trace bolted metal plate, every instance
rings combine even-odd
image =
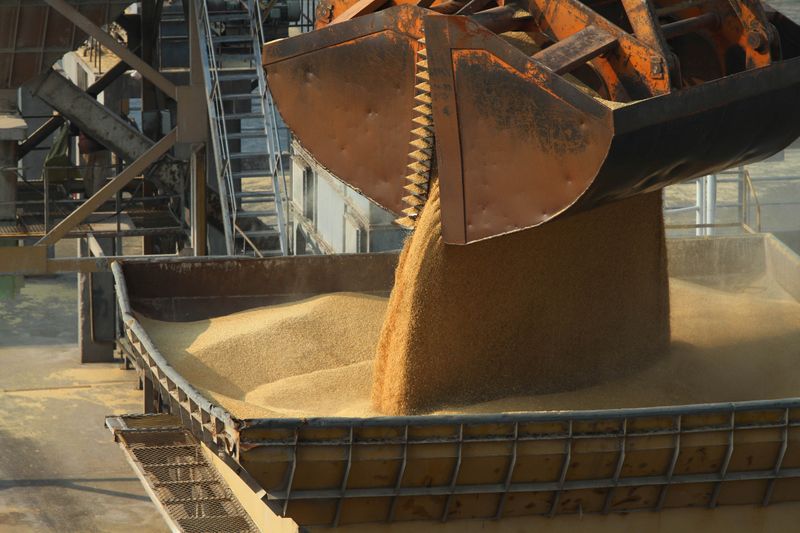
[[[282,117],[302,144],[320,164],[380,205],[397,214],[407,207],[401,199],[408,194],[404,189],[408,160],[408,145],[412,136],[415,101],[415,51],[422,33],[420,14],[425,11],[407,6],[400,6],[292,38],[269,43],[264,48],[264,64],[268,83]]]
[[[615,106],[590,95],[466,17],[427,16],[425,22],[431,80],[441,194],[443,239],[449,244],[464,244],[538,226],[558,218],[638,194],[657,191],[665,186],[770,157],[800,137],[800,106],[796,105],[800,86],[800,58],[793,58],[645,100]]]

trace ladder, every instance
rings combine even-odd
[[[261,14],[256,0],[232,3],[227,11],[212,11],[207,2],[200,2],[196,22],[200,38],[213,152],[221,204],[226,251],[230,255],[254,255],[260,257],[289,254],[285,206],[286,182],[285,156],[289,150],[281,141],[278,119],[261,64],[261,47],[264,38]]]

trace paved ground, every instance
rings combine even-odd
[[[0,531],[4,533],[39,531],[77,532],[168,531],[108,431],[103,426],[104,414],[141,412],[141,393],[134,389],[134,373],[121,370],[114,364],[80,365],[76,339],[76,286],[74,275],[47,279],[29,279],[16,300],[0,300],[0,423]]]

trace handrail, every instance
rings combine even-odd
[[[737,184],[739,188],[739,200],[734,202],[715,202],[716,209],[735,209],[739,210],[737,223],[725,223],[719,224],[712,221],[702,222],[700,215],[705,208],[700,199],[689,205],[682,204],[664,208],[665,215],[678,215],[684,213],[698,213],[698,222],[694,224],[667,224],[665,228],[673,230],[740,227],[745,231],[754,233],[781,231],[789,231],[785,228],[777,228],[773,226],[764,227],[763,219],[765,208],[795,206],[800,205],[797,201],[787,200],[772,200],[762,201],[759,196],[757,186],[772,183],[800,183],[800,176],[777,175],[769,175],[753,179],[748,168],[741,167],[736,170],[723,171],[718,174],[735,175],[737,178],[717,179],[715,184]],[[755,213],[755,223],[751,224],[753,205]],[[696,180],[696,187],[702,187],[701,179]]]
[[[745,183],[749,190],[755,202],[756,208],[756,229],[759,234],[762,230],[761,221],[761,207],[759,199],[757,193],[753,184],[751,176],[749,170],[745,169],[742,175]],[[745,218],[747,218],[749,210],[748,208],[745,208]]]
[[[266,135],[271,177],[273,181],[274,196],[278,220],[280,247],[283,255],[288,255],[288,246],[287,237],[288,233],[287,214],[284,210],[284,196],[287,192],[286,172],[283,166],[283,158],[277,126],[277,119],[271,94],[267,85],[262,63],[261,48],[265,40],[263,32],[263,21],[257,0],[248,0],[248,9],[251,15],[250,20],[251,35],[253,39],[254,68],[256,72],[261,103],[264,114],[264,130]]]
[[[236,231],[242,238],[245,242],[248,245],[252,248],[257,257],[262,258],[264,257],[262,253],[258,248],[256,244],[249,238],[244,230],[243,231],[237,223],[234,227]]]
[[[206,91],[206,95],[213,150],[218,184],[221,200],[221,208],[226,248],[227,255],[234,255],[234,238],[233,227],[236,223],[237,207],[231,196],[230,192],[234,190],[230,155],[227,140],[227,131],[225,113],[221,96],[220,83],[217,71],[218,66],[213,44],[211,28],[207,2],[198,2],[196,25],[202,42],[200,48]]]

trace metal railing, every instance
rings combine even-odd
[[[93,37],[89,37],[85,46],[83,49],[84,58],[88,56],[88,63],[93,67],[97,74],[102,74],[103,48],[99,41],[98,41]]]
[[[84,198],[75,198],[69,183],[79,182],[79,179],[49,179],[50,172],[83,172],[90,169],[103,171],[109,180],[117,173],[118,165],[84,166],[49,166],[44,169],[39,180],[31,181],[25,178],[23,168],[9,167],[0,171],[16,172],[19,183],[25,186],[21,191],[40,195],[41,199],[17,199],[13,201],[0,202],[0,207],[23,208],[24,216],[20,218],[19,222],[13,221],[5,226],[18,226],[24,231],[30,221],[42,225],[33,234],[46,234],[61,220],[83,204],[89,198],[84,194]],[[123,217],[133,209],[151,209],[155,206],[164,206],[164,213],[169,212],[169,204],[179,205],[178,211],[182,212],[183,198],[182,194],[163,194],[152,196],[141,196],[137,194],[141,183],[126,197],[122,190],[104,204],[106,212],[99,211],[85,223],[89,225],[101,222],[114,222],[114,228],[104,232],[128,236],[154,234],[186,230],[186,226],[173,215],[175,224],[169,227],[128,229],[123,229]]]
[[[776,183],[795,183],[800,196],[800,176],[767,176],[753,179],[748,168],[742,167],[699,178],[693,182],[695,189],[695,203],[686,205],[675,205],[663,208],[667,219],[686,213],[694,213],[695,223],[672,224],[667,220],[666,229],[676,231],[693,230],[696,236],[708,236],[716,234],[721,230],[739,230],[749,232],[769,232],[795,230],[800,229],[800,215],[796,227],[782,227],[765,223],[764,214],[771,208],[796,206],[800,209],[800,200],[765,200],[759,193],[759,188]],[[736,201],[720,201],[720,186],[734,185],[736,190]],[[735,210],[735,215],[730,222],[720,222],[720,211],[730,211]]]
[[[231,160],[227,140],[228,136],[217,61],[214,46],[210,18],[206,2],[197,2],[197,18],[196,23],[201,44],[201,60],[203,64],[210,129],[219,191],[221,198],[221,210],[226,248],[226,253],[234,256],[234,227],[236,223],[237,207],[235,199],[230,193],[234,188]]]
[[[248,0],[248,9],[251,15],[250,20],[250,29],[253,42],[253,60],[258,82],[258,90],[264,116],[263,126],[266,134],[270,173],[273,183],[274,198],[278,222],[278,228],[281,251],[283,255],[288,255],[288,228],[287,223],[288,217],[285,208],[288,188],[286,180],[286,171],[283,164],[283,149],[281,145],[276,111],[271,93],[267,85],[262,63],[261,48],[264,42],[263,23],[261,12],[257,0]]]

